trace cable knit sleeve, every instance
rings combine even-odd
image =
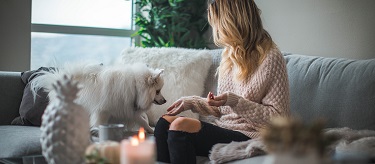
[[[281,54],[271,54],[268,60],[264,61],[265,67],[262,68],[264,72],[258,77],[262,77],[262,84],[259,84],[258,89],[263,87],[263,93],[256,93],[262,95],[259,102],[255,102],[238,95],[232,92],[226,92],[227,96],[227,100],[225,105],[230,106],[232,110],[251,124],[253,128],[258,130],[268,124],[271,118],[275,116],[289,116],[289,86],[287,73],[286,68],[285,60]]]
[[[182,97],[182,98],[184,102],[184,106],[185,110],[190,110],[195,113],[199,113],[201,115],[205,116],[212,115],[216,117],[220,117],[221,115],[219,110],[218,107],[210,106],[204,98],[197,96],[190,96],[186,97]]]

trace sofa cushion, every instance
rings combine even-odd
[[[41,133],[39,127],[23,126],[15,126],[9,125],[7,126],[0,126],[0,158],[5,158],[18,157],[30,155],[36,155],[41,154],[40,133]]]
[[[306,121],[311,121],[318,118],[323,118],[327,120],[327,127],[349,127],[355,129],[366,129],[375,130],[375,59],[365,60],[356,60],[332,58],[328,58],[285,53],[284,56],[287,62],[287,66],[290,86],[290,91],[291,109],[292,113],[299,116]]]
[[[42,68],[40,68],[36,70],[26,71],[21,73],[21,78],[23,82],[26,86],[25,86],[22,99],[19,110],[20,116],[14,119],[11,124],[14,125],[38,126],[42,125],[41,124],[41,118],[47,105],[48,105],[49,101],[47,97],[48,93],[47,93],[42,90],[38,90],[34,100],[34,96],[32,93],[30,83],[35,77],[42,75],[40,72],[43,71],[49,71],[54,68],[40,67]]]

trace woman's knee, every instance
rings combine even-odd
[[[159,117],[159,119],[155,126],[154,135],[157,136],[160,134],[162,134],[168,131],[170,126],[170,122],[169,124],[168,120],[165,119],[161,117],[160,119]]]
[[[172,123],[175,119],[179,117],[180,116],[173,116],[165,115],[163,116],[158,120],[163,119],[169,122],[170,123]]]
[[[191,118],[183,117],[179,117],[175,119],[174,120],[171,124],[169,130],[180,131],[182,131],[192,133],[198,132],[201,128],[201,122],[198,120]]]

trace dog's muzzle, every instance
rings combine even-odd
[[[158,105],[161,105],[167,102],[165,99],[162,99],[158,101],[156,100],[155,100],[152,102]]]

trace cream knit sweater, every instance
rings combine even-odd
[[[227,100],[225,105],[219,108],[208,105],[206,98],[195,96],[184,97],[184,104],[185,109],[189,109],[202,115],[213,115],[220,118],[214,121],[217,126],[232,130],[238,131],[251,138],[255,138],[259,136],[259,130],[265,127],[269,122],[272,117],[279,116],[290,116],[289,103],[289,86],[285,60],[280,52],[277,48],[273,48],[267,55],[262,63],[247,82],[240,83],[233,81],[233,73],[231,72],[219,78],[218,83],[218,94],[227,93]]]

